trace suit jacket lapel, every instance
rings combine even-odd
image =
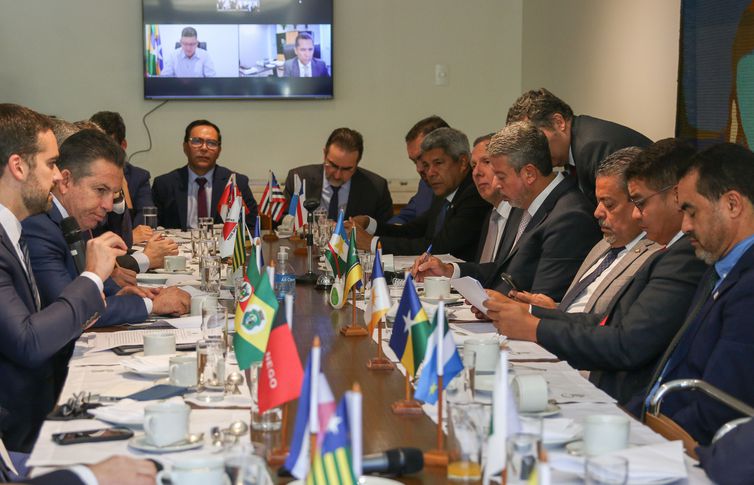
[[[176,186],[176,199],[180,226],[188,229],[187,213],[188,181],[189,175],[187,165],[178,171],[178,178]]]
[[[620,277],[631,265],[634,261],[647,251],[654,243],[648,239],[643,239],[636,243],[634,248],[622,257],[616,266],[609,272],[607,277],[603,279],[590,297],[584,310],[588,313],[594,304],[612,284],[616,278]]]
[[[566,294],[584,277],[588,270],[592,268],[597,261],[604,256],[610,250],[610,245],[603,239],[591,250],[580,267],[565,294]]]
[[[483,251],[487,236],[489,228],[489,224],[491,215],[495,208],[496,207],[492,207],[486,214],[483,220],[484,222],[480,234],[480,240],[477,248],[476,255],[476,261],[479,262]]]
[[[505,229],[501,238],[501,242],[496,257],[496,262],[502,263],[507,260],[512,248],[522,216],[523,210],[519,208],[512,208]]]
[[[360,196],[365,189],[362,187],[363,175],[358,167],[357,167],[353,177],[351,179],[351,185],[349,191],[349,195],[345,212],[347,214],[353,214],[351,210],[352,207],[359,207],[364,205],[360,203]],[[367,195],[373,196],[373,194],[369,194]]]
[[[36,311],[34,302],[34,298],[29,277],[19,259],[18,254],[3,227],[0,224],[0,242],[10,254],[16,266],[16,271],[24,275],[27,283],[27,291],[22,295],[27,308],[32,312]],[[19,289],[16,284],[16,289]]]

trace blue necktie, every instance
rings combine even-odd
[[[450,203],[447,199],[445,199],[441,208],[437,216],[435,226],[434,235],[438,234],[444,225],[444,223]]]
[[[594,270],[581,280],[572,288],[566,294],[558,306],[558,310],[562,311],[566,311],[568,308],[581,294],[590,285],[615,261],[619,253],[625,249],[625,247],[620,247],[616,248],[611,248],[598,266]]]
[[[41,302],[39,293],[37,285],[32,270],[31,263],[28,250],[28,246],[22,237],[19,241],[19,245],[22,251],[24,258],[24,262],[26,269],[29,284],[34,300],[35,304],[35,308],[37,311],[41,310]]]
[[[329,203],[328,210],[328,219],[333,220],[338,220],[339,199],[338,194],[342,186],[331,186],[332,191],[332,195]]]

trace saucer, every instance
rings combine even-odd
[[[164,285],[167,283],[167,278],[164,276],[153,274],[146,273],[142,274],[138,274],[136,277],[137,283],[145,284]]]
[[[566,444],[565,448],[567,453],[570,455],[579,457],[584,456],[584,444],[583,440],[577,440],[579,441],[574,441],[570,443]]]
[[[452,294],[441,298],[431,298],[424,296],[420,296],[420,300],[424,302],[435,304],[439,303],[440,301],[444,301],[446,304],[459,302],[464,298],[460,295]]]
[[[547,407],[543,410],[538,412],[519,412],[520,415],[530,417],[547,417],[556,415],[560,413],[561,409],[557,404],[549,402]]]
[[[194,443],[184,442],[162,447],[155,446],[147,441],[145,435],[140,435],[132,438],[128,441],[128,446],[136,450],[152,453],[165,453],[180,452],[199,448],[203,446],[205,442],[199,441]]]
[[[169,274],[167,275],[173,274],[190,275],[194,273],[191,270],[187,269],[181,270],[170,270],[163,268],[159,268],[152,270],[154,273],[161,274]]]

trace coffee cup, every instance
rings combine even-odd
[[[450,279],[446,277],[429,276],[424,278],[424,293],[426,298],[437,299],[447,298],[450,294]]]
[[[203,304],[212,305],[217,305],[218,300],[216,296],[213,296],[205,294],[193,296],[192,295],[191,300],[190,314],[193,316],[197,316],[201,315],[201,309]]]
[[[185,271],[186,268],[187,260],[185,256],[177,255],[164,256],[164,270],[173,272],[177,271]]]
[[[151,334],[143,335],[143,341],[144,355],[147,356],[176,354],[176,343],[175,334],[171,333],[155,333]]]
[[[225,470],[224,460],[222,456],[196,456],[194,457],[185,459],[174,462],[170,471],[162,470],[157,475],[156,483],[163,483],[163,478],[167,478],[172,483],[178,485],[222,485],[229,483]]]
[[[190,408],[187,404],[180,402],[161,402],[153,404],[147,405],[144,412],[144,429],[146,441],[157,447],[165,447],[183,442],[187,439],[189,432],[189,420]]]
[[[169,358],[169,380],[171,385],[183,387],[191,387],[197,385],[197,361],[195,355],[177,355]]]
[[[471,352],[475,352],[475,372],[482,375],[494,373],[496,367],[500,356],[500,342],[496,339],[467,339],[464,344],[464,357],[465,361],[469,361]]]
[[[590,456],[621,450],[627,448],[628,444],[630,424],[630,417],[622,415],[593,415],[585,417],[583,428],[583,433],[584,451],[585,455]]]
[[[548,402],[548,393],[547,382],[544,376],[538,374],[516,375],[512,382],[512,390],[514,399],[517,404],[519,412],[528,413],[534,413],[543,411],[547,408]]]

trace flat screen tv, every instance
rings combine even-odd
[[[144,97],[148,99],[231,99],[333,98],[332,24],[333,20],[333,0],[142,0],[144,56]]]

